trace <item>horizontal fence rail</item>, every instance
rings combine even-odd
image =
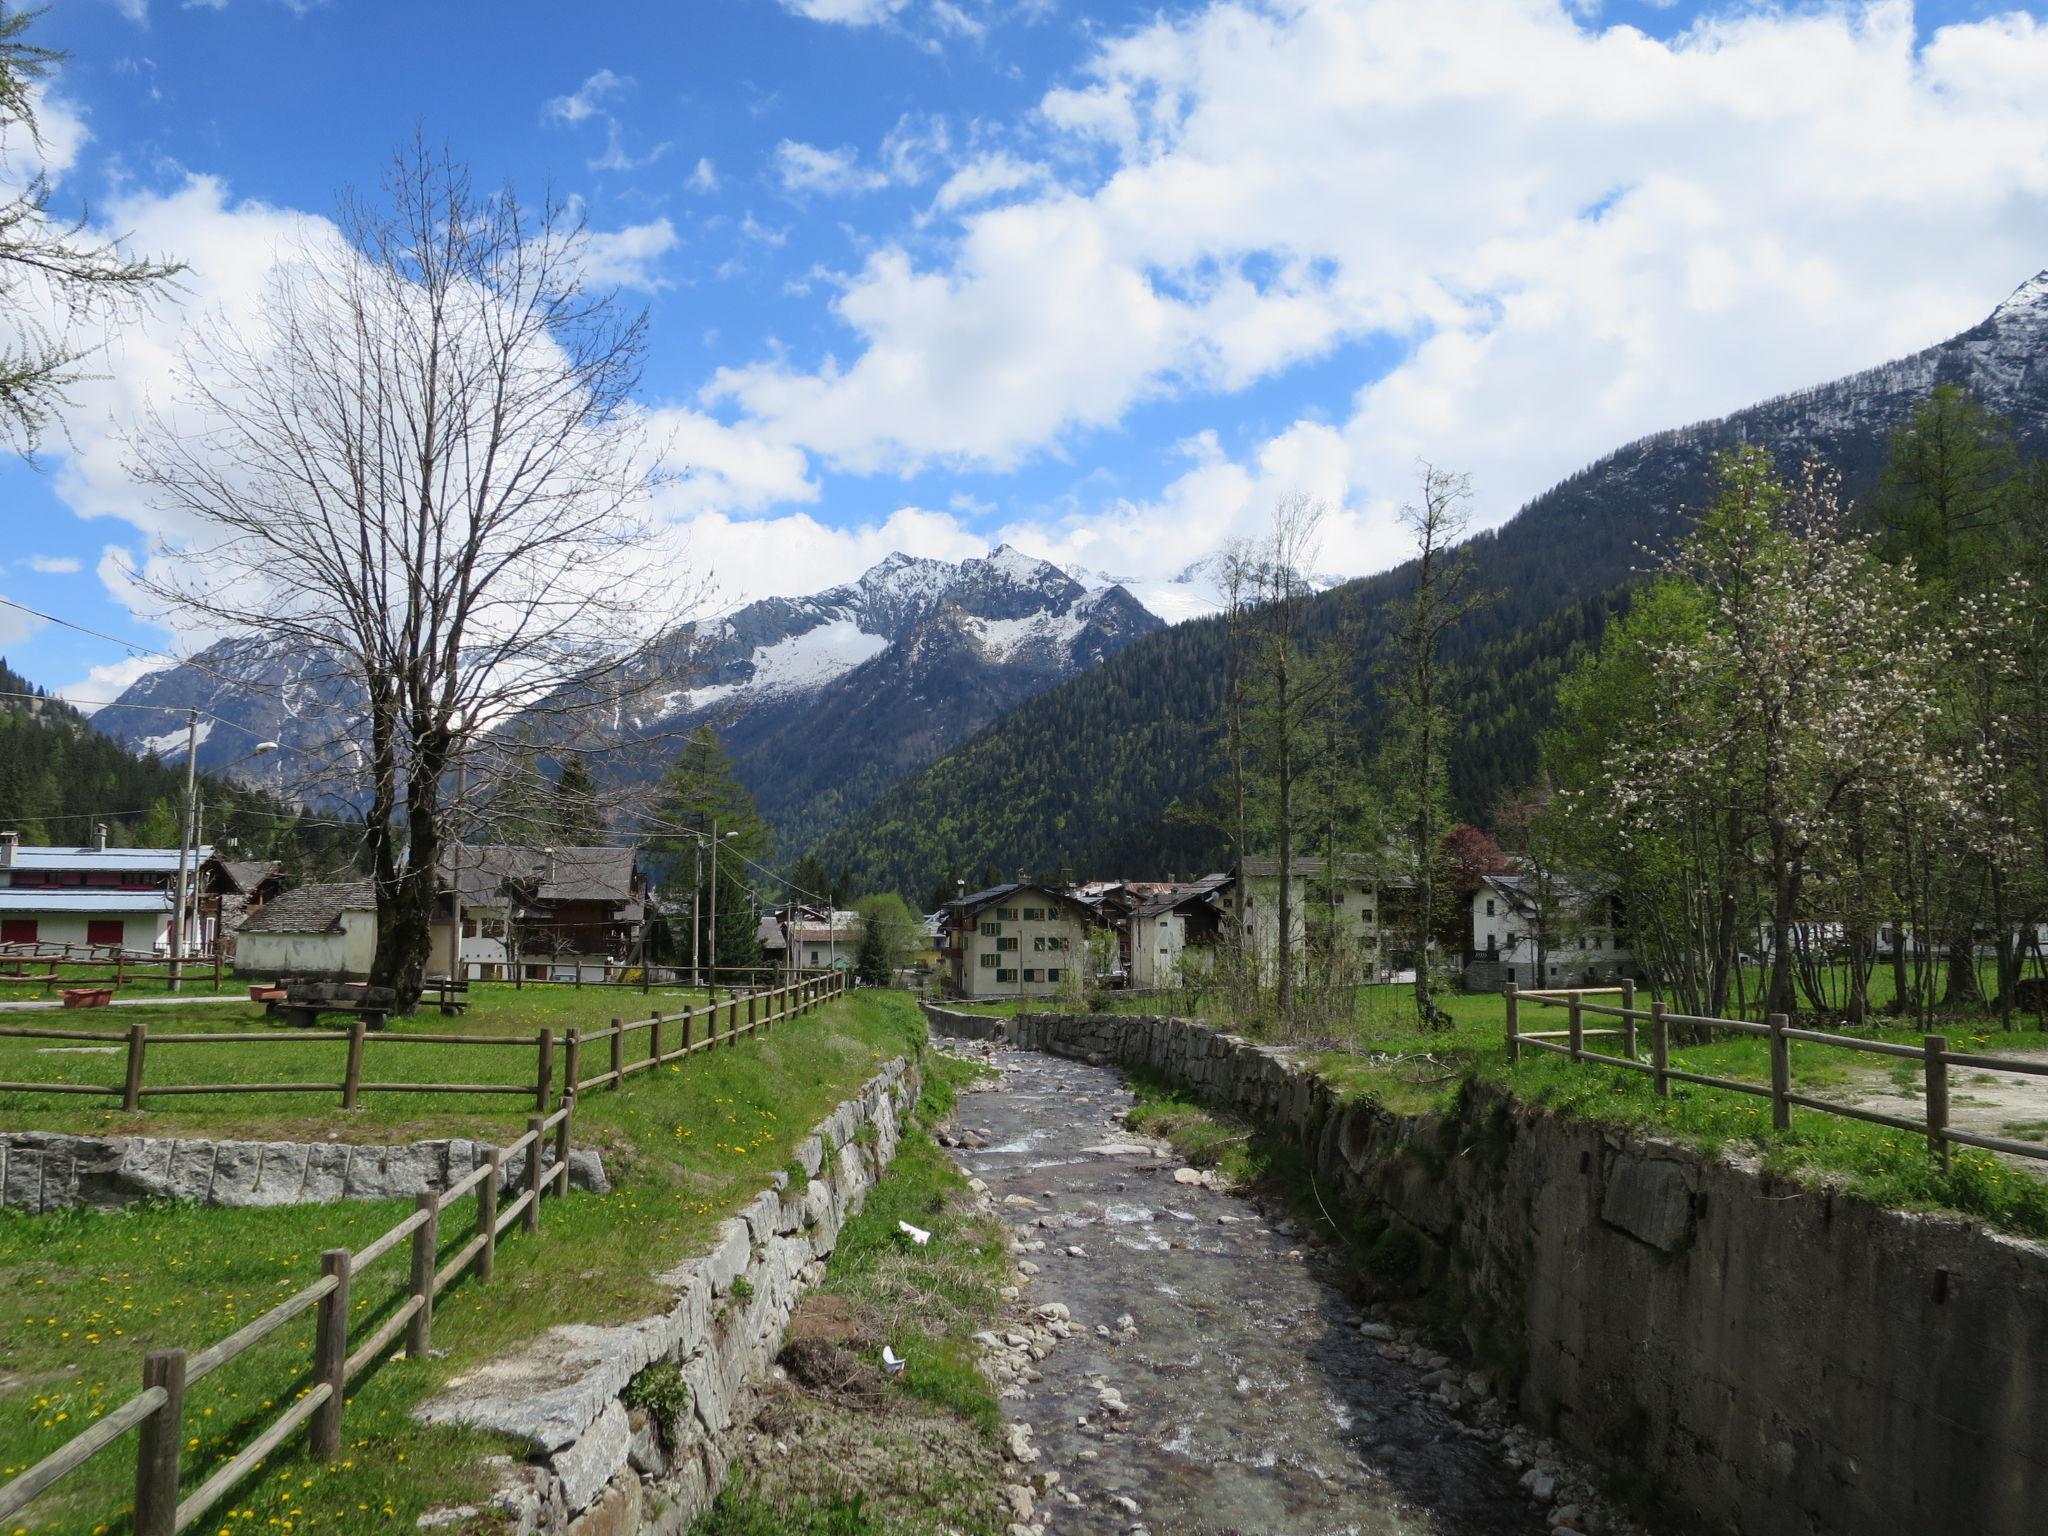
[[[736,1045],[741,1037],[770,1030],[775,1024],[808,1014],[846,991],[846,975],[836,972],[805,978],[774,989],[733,994],[690,1010],[627,1021],[616,1019],[597,1031],[542,1029],[531,1035],[372,1032],[360,1018],[345,1030],[180,1031],[152,1034],[143,1022],[118,1032],[0,1025],[0,1039],[37,1039],[91,1043],[126,1053],[121,1084],[0,1081],[0,1092],[89,1095],[118,1101],[123,1112],[138,1112],[146,1099],[211,1094],[339,1094],[342,1109],[356,1109],[364,1095],[439,1093],[528,1097],[544,1115],[561,1094],[621,1085],[629,1076],[718,1045]],[[167,1049],[203,1046],[342,1045],[335,1078],[301,1082],[149,1083],[149,1063]],[[425,1082],[367,1077],[372,1049],[425,1045],[472,1049],[515,1049],[533,1053],[532,1073],[519,1082]],[[588,1077],[582,1075],[585,1049],[608,1044],[609,1068]],[[563,1065],[557,1072],[558,1042]]]
[[[318,1459],[329,1460],[340,1450],[348,1384],[391,1352],[402,1336],[407,1356],[420,1359],[430,1350],[435,1299],[467,1271],[486,1284],[493,1276],[497,1241],[516,1222],[529,1233],[538,1231],[542,1198],[555,1199],[568,1191],[570,1129],[576,1104],[573,1094],[551,1116],[530,1118],[526,1133],[504,1147],[492,1147],[474,1172],[441,1193],[420,1193],[413,1213],[359,1250],[331,1249],[322,1255],[322,1276],[228,1336],[193,1354],[181,1347],[153,1350],[144,1358],[141,1392],[0,1488],[0,1520],[9,1519],[64,1477],[137,1428],[134,1536],[174,1536],[194,1524],[309,1420],[311,1449]],[[315,1313],[312,1385],[295,1401],[185,1498],[179,1499],[186,1390],[310,1311]],[[352,1280],[409,1239],[410,1271],[405,1298],[353,1348],[349,1349]],[[438,1266],[441,1213],[475,1191],[475,1233],[446,1264]],[[504,1163],[526,1152],[526,1185],[509,1204],[500,1205]],[[542,1167],[551,1135],[555,1162]]]
[[[0,945],[0,984],[39,984],[45,993],[57,987],[80,989],[124,986],[134,982],[157,981],[172,987],[210,973],[217,991],[224,980],[226,956],[221,949],[174,958],[151,951],[131,950],[115,946],[83,946],[40,944]],[[93,974],[66,974],[81,971]]]
[[[1784,1014],[1771,1014],[1765,1023],[1672,1013],[1659,1001],[1638,1009],[1633,981],[1616,987],[1574,990],[1519,990],[1511,983],[1504,988],[1506,1053],[1512,1064],[1526,1047],[1650,1075],[1657,1097],[1666,1098],[1674,1082],[1769,1099],[1774,1130],[1789,1130],[1794,1107],[1884,1126],[1924,1138],[1929,1152],[1946,1170],[1953,1144],[2021,1157],[2048,1160],[2048,1146],[1956,1129],[1949,1124],[1951,1068],[2048,1077],[2048,1057],[2016,1057],[1950,1050],[1947,1036],[1926,1034],[1917,1046],[1792,1026]],[[1799,1041],[1880,1057],[1910,1060],[1920,1065],[1925,1111],[1923,1119],[1892,1115],[1793,1091],[1792,1046]],[[1771,1080],[1765,1083],[1694,1072],[1670,1065],[1671,1033],[1673,1026],[1710,1038],[1714,1032],[1767,1037]],[[1531,1031],[1521,1028],[1521,1008],[1524,1003],[1566,1011],[1568,1027],[1561,1031]],[[1620,1040],[1620,1055],[1587,1049],[1587,1039]],[[1650,1058],[1643,1060],[1638,1049],[1640,1025],[1649,1026]],[[1617,1019],[1617,1028],[1585,1028],[1585,1016]],[[1604,995],[1619,995],[1619,1005],[1586,1001]]]

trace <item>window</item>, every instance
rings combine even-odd
[[[997,956],[992,953],[983,953],[979,958],[980,967],[984,969],[994,969],[997,965]]]
[[[1018,936],[997,937],[996,945],[997,951],[1010,952],[1018,951],[1020,944],[1020,940]]]
[[[1048,968],[1045,973],[1047,982],[1055,984],[1059,983],[1063,972],[1058,968]]]
[[[1058,935],[1047,937],[1046,944],[1048,950],[1065,952],[1071,945],[1068,936]]]
[[[1017,909],[998,907],[995,912],[996,920],[1001,921],[1017,921]]]
[[[1047,947],[1047,939],[1043,936],[1035,936],[1033,942],[1034,948],[1034,952],[1044,952]]]
[[[9,918],[0,920],[0,943],[13,944],[33,944],[38,942],[37,931],[37,920],[33,918]]]
[[[1023,913],[1023,920],[1034,922],[1045,920],[1045,908],[1024,908]]]
[[[1485,901],[1485,916],[1492,917],[1496,915],[1495,901],[1491,897]]]
[[[1510,983],[1516,981],[1516,972],[1514,967],[1511,966],[1506,968],[1505,975],[1505,980]]]
[[[1000,932],[1000,927],[998,923],[992,922],[985,922],[979,925],[980,935],[986,937],[996,937]]]
[[[814,967],[821,963],[821,956],[820,951],[814,948],[810,953],[810,965]]]
[[[125,937],[124,920],[116,919],[89,919],[87,926],[87,941],[89,945],[119,947],[123,945]]]
[[[997,971],[996,977],[997,983],[1014,983],[1017,978],[1017,970],[1004,968]]]
[[[1037,983],[1041,981],[1041,971],[1034,968],[1027,968],[1024,972],[1024,980],[1028,983]]]

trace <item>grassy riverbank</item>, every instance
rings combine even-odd
[[[1767,1100],[1706,1087],[1674,1084],[1667,1099],[1657,1099],[1648,1075],[1529,1050],[1513,1065],[1506,1058],[1503,999],[1492,995],[1450,995],[1441,1000],[1453,1022],[1448,1029],[1425,1032],[1416,1027],[1407,987],[1364,988],[1347,1038],[1291,1042],[1346,1099],[1369,1098],[1395,1113],[1420,1114],[1447,1110],[1470,1083],[1497,1083],[1525,1099],[1600,1124],[1672,1136],[1712,1152],[1726,1148],[1754,1156],[1774,1173],[1834,1184],[1889,1207],[1955,1212],[2012,1234],[2048,1238],[2048,1166],[1958,1147],[1944,1171],[1919,1136],[1798,1107],[1790,1131],[1774,1131]],[[1878,1095],[1911,1099],[1920,1092],[1912,1064],[1802,1041],[1793,1050],[1794,1091],[1855,1102]],[[1770,1073],[1767,1040],[1736,1035],[1701,1044],[1673,1044],[1672,1065],[1703,1074],[1767,1085]],[[2048,1036],[2005,1029],[1982,1015],[1946,1023],[1951,1049],[2015,1055],[2048,1050]],[[2016,1108],[1986,1125],[1995,1133],[2032,1141],[2048,1132],[2048,1117]],[[1951,1112],[1970,1109],[1973,1093],[1989,1098],[1993,1077],[1956,1072]],[[1524,1001],[1523,1030],[1563,1029],[1564,1012]],[[1107,1012],[1168,1012],[1172,998],[1116,998],[1103,1002]],[[1918,1047],[1922,1036],[1909,1030],[1865,1029],[1859,1036]],[[1032,1007],[971,1004],[975,1011],[1016,1013]],[[1597,1038],[1591,1048],[1618,1054],[1618,1041]],[[1213,1006],[1191,1011],[1226,1029]],[[1921,1111],[1908,1105],[1890,1111],[1910,1118]],[[1612,1022],[1588,1015],[1588,1028]]]
[[[560,1322],[610,1323],[643,1315],[661,1301],[650,1274],[702,1247],[720,1220],[755,1196],[813,1126],[892,1058],[920,1048],[924,1027],[903,995],[864,991],[774,1031],[630,1080],[622,1091],[589,1094],[576,1119],[576,1143],[601,1147],[614,1189],[606,1196],[578,1193],[545,1205],[540,1233],[507,1232],[489,1285],[465,1278],[436,1305],[436,1359],[388,1361],[357,1383],[345,1415],[342,1458],[317,1464],[296,1437],[207,1519],[209,1536],[259,1536],[410,1531],[423,1508],[481,1494],[490,1437],[411,1424],[410,1408],[445,1382]],[[409,1212],[409,1202],[374,1202],[252,1210],[162,1206],[38,1216],[0,1215],[0,1481],[40,1458],[136,1391],[143,1353],[169,1344],[201,1349],[318,1277],[321,1250],[363,1244]],[[311,1315],[194,1385],[188,1396],[184,1486],[189,1490],[305,1389],[310,1362]],[[132,1434],[70,1476],[7,1526],[8,1536],[117,1536],[126,1529],[133,1478]],[[360,1341],[398,1299],[405,1273],[403,1250],[357,1280],[351,1342]],[[473,1202],[460,1202],[442,1216],[444,1260],[473,1228]]]
[[[756,1425],[756,1444],[694,1536],[935,1536],[941,1532],[991,1536],[1005,1528],[996,1398],[971,1335],[996,1323],[1011,1270],[1002,1221],[978,1206],[961,1173],[930,1136],[952,1113],[955,1092],[982,1069],[934,1051],[925,1058],[925,1089],[890,1169],[843,1231],[823,1282],[800,1303],[783,1357],[792,1379],[769,1394]],[[891,1377],[879,1365],[885,1343],[908,1365]],[[932,1234],[927,1245],[912,1244],[899,1230],[904,1220]]]
[[[252,1083],[309,1085],[307,1092],[146,1096],[141,1112],[123,1113],[117,1099],[27,1088],[0,1093],[0,1126],[14,1130],[46,1130],[111,1135],[182,1135],[379,1142],[443,1135],[518,1134],[534,1107],[531,1096],[416,1092],[363,1094],[355,1111],[343,1111],[334,1085],[344,1074],[346,1040],[241,1041],[251,1033],[295,1033],[248,1001],[202,1005],[152,1004],[87,1011],[0,1013],[0,1027],[111,1032],[108,1042],[0,1037],[0,1082],[121,1087],[126,1065],[125,1031],[144,1024],[152,1034],[202,1035],[220,1040],[152,1045],[144,1058],[149,1086]],[[552,1075],[559,1090],[566,1068],[566,1031],[602,1029],[615,1017],[631,1020],[701,1008],[705,994],[678,989],[638,991],[473,983],[468,1012],[446,1019],[430,1006],[366,1038],[365,1080],[535,1087],[538,1079],[535,1035],[544,1028],[557,1033]],[[454,1034],[505,1041],[503,1045],[434,1044],[412,1038]],[[582,1062],[587,1077],[609,1060],[607,1044]],[[649,1047],[644,1033],[628,1044],[642,1056]],[[321,1031],[346,1027],[328,1018]]]

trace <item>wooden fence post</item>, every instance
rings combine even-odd
[[[581,1080],[580,1066],[581,1037],[579,1028],[571,1027],[567,1032],[565,1055],[563,1096],[565,1101],[576,1093]]]
[[[351,1250],[339,1247],[322,1253],[322,1273],[335,1279],[335,1287],[319,1302],[315,1338],[314,1382],[329,1387],[329,1395],[313,1413],[310,1435],[312,1451],[317,1459],[330,1460],[340,1449],[346,1380],[345,1373],[350,1306]]]
[[[431,1349],[435,1264],[438,1249],[439,1197],[435,1192],[425,1191],[416,1195],[416,1211],[424,1213],[422,1221],[412,1234],[409,1294],[420,1303],[408,1325],[406,1348],[408,1357],[415,1360],[424,1359]]]
[[[616,1089],[623,1085],[624,1074],[624,1041],[622,1021],[615,1016],[611,1021],[610,1053],[612,1086]]]
[[[536,1109],[544,1117],[549,1111],[553,1082],[555,1036],[552,1028],[542,1028],[537,1038],[537,1062]]]
[[[493,1146],[484,1154],[488,1170],[477,1190],[477,1232],[483,1241],[476,1260],[476,1276],[480,1282],[487,1282],[493,1277],[495,1265],[496,1229],[502,1158],[502,1150]]]
[[[144,1062],[147,1040],[147,1024],[137,1023],[130,1026],[128,1034],[126,1068],[123,1095],[123,1111],[134,1112],[139,1110],[144,1073]]]
[[[133,1528],[136,1536],[174,1536],[180,1458],[183,1445],[183,1411],[187,1355],[182,1348],[149,1351],[143,1363],[142,1380],[144,1389],[162,1388],[167,1400],[140,1423],[138,1434]]]
[[[223,965],[224,953],[217,937],[214,949],[214,964],[213,989],[216,994],[220,991],[224,977]]]
[[[686,1009],[682,1015],[682,1037],[680,1050],[682,1054],[687,1055],[691,1049],[693,1028],[695,1016],[695,1011]]]
[[[1582,995],[1578,990],[1568,993],[1568,1024],[1570,1057],[1575,1061],[1582,1059],[1584,1044],[1583,1017],[1581,1009]]]
[[[740,1031],[739,1023],[740,1009],[740,999],[735,993],[728,998],[726,1041],[729,1047],[737,1047]]]
[[[1637,1021],[1634,1014],[1635,1004],[1635,982],[1629,978],[1623,978],[1621,982],[1623,1045],[1623,1055],[1630,1060],[1636,1060],[1638,1051],[1638,1038]]]
[[[1505,1013],[1505,1038],[1506,1058],[1510,1065],[1518,1063],[1520,1052],[1519,1025],[1519,1000],[1516,984],[1511,981],[1505,984],[1503,989]]]
[[[1772,1120],[1774,1130],[1787,1131],[1791,1126],[1791,1107],[1787,1099],[1790,1089],[1790,1043],[1784,1033],[1789,1021],[1784,1014],[1775,1013],[1768,1015]]]
[[[538,1231],[543,1182],[542,1168],[545,1145],[544,1116],[534,1115],[528,1122],[531,1138],[526,1169],[526,1181],[528,1200],[522,1216],[522,1228],[529,1233]]]
[[[569,1167],[571,1124],[576,1099],[574,1092],[570,1091],[564,1095],[561,1117],[556,1126],[555,1135],[556,1166],[554,1176],[559,1182],[558,1196],[566,1195],[569,1189]]]
[[[747,1021],[749,1034],[754,1033],[758,1026],[758,993],[750,990],[747,996]]]
[[[1669,1034],[1665,1014],[1666,1004],[1654,1000],[1651,1006],[1653,1083],[1656,1096],[1661,1099],[1669,1097]]]
[[[663,1057],[663,1016],[658,1010],[651,1014],[650,1034],[651,1038],[650,1051],[650,1059],[658,1071]]]
[[[117,989],[124,984],[125,962],[125,951],[121,948],[117,947],[114,953],[114,983]]]
[[[352,1022],[348,1041],[342,1105],[344,1110],[352,1110],[357,1107],[362,1071],[362,1064],[366,1033],[366,1023],[359,1017]]]
[[[1927,1133],[1929,1150],[1939,1161],[1945,1172],[1950,1166],[1950,1148],[1945,1134],[1949,1121],[1949,1086],[1945,1055],[1948,1045],[1947,1036],[1927,1035],[1923,1039]]]

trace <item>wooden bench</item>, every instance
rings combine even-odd
[[[266,1002],[266,1014],[300,1027],[314,1027],[322,1014],[349,1014],[361,1018],[369,1030],[382,1030],[396,1010],[396,994],[392,989],[355,984],[324,982],[286,983],[282,997]]]

